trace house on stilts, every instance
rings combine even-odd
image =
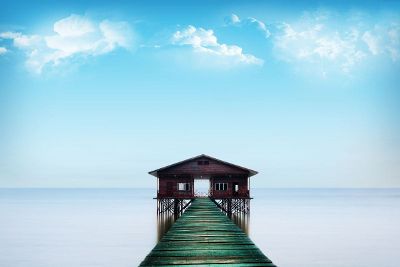
[[[169,212],[179,215],[186,209],[192,200],[198,197],[204,197],[204,195],[198,195],[195,187],[197,180],[205,180],[209,181],[209,187],[206,195],[218,205],[220,209],[230,215],[234,213],[249,213],[250,209],[250,177],[257,174],[256,171],[243,167],[215,158],[203,154],[148,172],[157,178],[157,209],[158,213]]]

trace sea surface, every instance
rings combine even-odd
[[[152,189],[0,189],[0,267],[128,267],[137,266],[154,246],[165,227],[157,224],[156,202],[153,198],[155,193]],[[280,267],[369,267],[373,266],[398,267],[400,263],[400,189],[253,189],[252,193],[254,198],[251,202],[251,212],[249,220],[244,223],[252,239],[271,260]]]

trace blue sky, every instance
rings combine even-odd
[[[203,153],[260,171],[251,184],[258,187],[400,187],[400,182],[400,91],[400,3],[380,1],[307,1],[285,2],[243,1],[143,2],[115,1],[111,3],[94,1],[42,1],[38,4],[31,1],[5,1],[0,13],[0,187],[150,187],[156,184],[147,171]]]

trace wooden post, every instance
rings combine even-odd
[[[228,215],[231,219],[232,215],[232,201],[233,201],[232,199],[228,199],[227,202],[227,209]]]

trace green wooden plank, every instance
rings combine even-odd
[[[258,247],[252,244],[252,245],[246,244],[248,245],[239,245],[223,244],[225,243],[219,244],[214,244],[210,243],[212,244],[201,244],[189,245],[182,249],[182,246],[158,246],[152,250],[152,254],[153,252],[162,251],[186,251],[186,250],[190,251],[194,250],[199,251],[209,251],[207,250],[214,251],[212,250],[221,251],[226,251],[226,253],[232,253],[235,251],[243,252],[248,251],[254,251],[261,252],[258,248]]]
[[[254,258],[255,257],[263,258],[263,253],[258,250],[235,250],[237,251],[229,250],[222,250],[224,249],[216,250],[212,250],[208,249],[204,250],[200,250],[196,249],[197,250],[173,250],[175,251],[165,250],[161,251],[153,250],[151,254],[152,257],[173,257],[171,256],[178,257],[209,257],[213,256],[224,257],[224,258],[228,257],[241,258],[246,257],[250,257]]]
[[[242,258],[238,258],[216,257],[208,256],[203,258],[199,257],[200,258],[186,257],[161,257],[159,258],[155,257],[151,257],[145,258],[150,261],[149,264],[142,264],[139,266],[149,266],[162,264],[169,265],[193,264],[228,264],[233,265],[231,264],[254,263],[271,263],[271,261],[264,259],[260,258],[248,258],[250,257]]]
[[[249,266],[256,267],[260,266],[267,267],[276,267],[274,264],[270,263],[238,263],[234,264],[230,264],[229,266],[242,267],[251,267]],[[181,264],[183,265],[179,265],[179,267],[221,267],[221,264]],[[170,267],[172,265],[158,265],[156,266],[162,267],[166,267],[166,266]]]
[[[175,223],[143,261],[140,266],[170,266],[174,265],[185,266],[218,266],[225,265],[241,267],[254,266],[263,266],[276,267],[258,248],[247,236],[246,234],[218,209],[214,203],[208,199],[195,199],[187,210]]]

